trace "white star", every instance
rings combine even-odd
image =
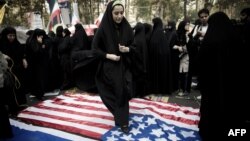
[[[183,137],[187,138],[188,137],[195,137],[194,132],[195,131],[191,131],[189,132],[181,130],[183,131],[179,132],[183,135]]]
[[[164,133],[161,129],[153,129],[150,134],[154,135],[158,137],[161,137],[159,136],[164,135]]]
[[[174,127],[175,126],[169,126],[165,124],[164,124],[160,126],[164,129],[162,130],[169,130],[173,132],[175,132]]]
[[[147,121],[144,121],[148,123],[148,125],[155,124],[156,124],[155,118],[148,118]]]
[[[139,141],[152,141],[148,138],[140,138]]]
[[[115,131],[111,131],[111,135],[115,135],[120,136],[121,132],[120,132],[116,130]]]
[[[118,139],[115,139],[114,136],[110,136],[112,137],[107,137],[107,140],[110,141],[118,141]]]
[[[142,129],[142,130],[146,127],[145,124],[141,123],[140,123],[138,127],[138,129]]]
[[[155,141],[167,141],[167,139],[163,138],[156,138]]]
[[[133,141],[135,139],[133,139],[131,134],[129,135],[124,134],[124,135],[120,138],[125,140],[128,141]]]
[[[182,140],[175,135],[177,134],[169,134],[168,139],[170,139],[171,141],[175,141]]]
[[[131,133],[136,136],[136,135],[141,133],[139,130],[139,128],[135,129],[137,128],[132,128]]]
[[[129,120],[129,125],[133,125],[134,120],[133,122],[133,120]]]
[[[135,116],[134,115],[133,120],[137,122],[141,122],[143,118],[144,117]]]

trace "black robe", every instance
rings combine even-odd
[[[108,5],[99,28],[93,40],[92,45],[95,54],[100,57],[101,60],[99,64],[96,76],[96,84],[102,100],[105,105],[114,116],[115,123],[121,126],[124,125],[128,125],[129,109],[129,103],[130,96],[132,92],[132,75],[130,69],[131,60],[130,59],[130,53],[123,53],[119,52],[118,44],[128,46],[132,43],[133,39],[133,33],[132,29],[129,24],[124,17],[122,21],[119,25],[115,25],[115,24],[112,18],[112,7],[113,1],[108,4]],[[121,57],[119,61],[113,61],[106,59],[106,53],[115,54]],[[119,31],[119,36],[117,35]]]
[[[147,79],[146,79],[148,60],[148,50],[146,41],[145,30],[144,25],[141,23],[137,23],[135,27],[134,28],[135,35],[134,36],[134,40],[131,46],[131,51],[133,60],[132,63],[132,68],[133,78],[135,82],[135,97],[142,97],[146,95],[147,93]]]
[[[239,56],[237,46],[238,42],[234,31],[233,26],[226,14],[222,12],[217,12],[210,16],[208,23],[209,25],[198,55],[199,58],[198,69],[200,88],[201,95],[202,95],[200,111],[199,133],[204,141],[209,140],[214,140],[214,137],[223,138],[227,137],[230,129],[243,128],[241,125],[242,121],[242,111],[243,111],[240,98],[246,93],[238,93],[238,83],[241,82],[238,77],[239,66],[238,65],[239,59],[235,56]],[[245,112],[250,110],[244,109],[244,113]]]
[[[76,24],[75,27],[75,33],[72,38],[71,41],[72,48],[71,51],[71,59],[73,78],[75,82],[75,85],[80,89],[84,91],[88,91],[93,92],[91,91],[96,91],[95,76],[98,61],[94,55],[92,50],[90,50],[90,42],[88,37],[82,25],[80,24]]]
[[[171,65],[171,57],[170,50],[168,46],[168,42],[163,30],[163,24],[161,19],[160,18],[157,18],[153,19],[154,24],[152,34],[150,39],[149,48],[149,71],[150,87],[150,92],[156,94],[171,94],[172,90],[172,80],[171,76],[172,72]]]
[[[23,65],[23,60],[25,57],[24,48],[17,39],[17,35],[13,42],[9,42],[8,38],[7,37],[8,34],[12,34],[16,35],[16,30],[12,27],[5,27],[7,28],[3,29],[0,41],[0,51],[4,54],[8,55],[13,61],[14,62],[9,61],[9,66],[13,65],[12,69],[11,67],[13,73],[17,76],[18,79],[21,84],[19,88],[15,90],[18,105],[25,104],[26,104],[26,95],[25,97],[26,91],[26,83],[25,79],[26,75],[26,71]]]
[[[30,72],[29,77],[31,78],[30,81],[31,93],[37,97],[39,99],[41,99],[46,91],[48,86],[49,78],[49,46],[46,41],[45,39],[46,39],[45,31],[40,29],[35,29],[33,34],[29,40],[26,45],[26,49],[27,61],[29,65],[28,67]],[[37,42],[37,36],[43,35],[43,42],[41,43]]]

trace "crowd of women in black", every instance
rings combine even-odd
[[[115,121],[118,126],[128,125],[128,121],[120,116],[126,116],[123,112],[128,113],[128,103],[123,101],[123,97],[127,101],[133,97],[142,97],[148,94],[170,94],[180,90],[184,93],[190,93],[190,76],[194,75],[190,71],[190,67],[180,66],[193,57],[191,45],[192,36],[188,36],[188,29],[186,26],[191,22],[185,19],[181,22],[175,31],[175,22],[169,22],[165,29],[160,18],[153,18],[153,25],[146,23],[137,23],[133,29],[123,19],[112,27],[110,21],[113,21],[111,14],[115,8],[119,3],[112,4],[109,4],[100,26],[96,33],[93,37],[88,37],[82,25],[77,23],[75,26],[75,33],[71,36],[69,30],[60,26],[56,29],[56,33],[47,35],[45,31],[41,29],[37,29],[27,32],[29,36],[25,45],[20,44],[16,37],[16,30],[12,27],[7,27],[1,32],[0,45],[0,51],[8,56],[13,60],[13,66],[12,70],[20,82],[21,86],[19,89],[15,89],[15,98],[7,96],[8,91],[1,88],[2,99],[1,105],[8,104],[11,113],[16,114],[26,102],[25,94],[30,93],[40,100],[43,100],[44,93],[56,89],[64,90],[77,86],[82,90],[91,91],[99,91],[101,97],[105,104],[115,117]],[[199,88],[202,96],[200,109],[201,117],[199,125],[200,130],[200,134],[203,140],[211,140],[212,134],[218,134],[218,136],[226,136],[225,129],[237,127],[237,125],[242,124],[246,118],[241,109],[245,106],[238,103],[237,100],[247,105],[245,88],[249,87],[238,78],[249,80],[245,77],[249,74],[245,67],[246,63],[247,49],[250,45],[249,44],[250,13],[248,8],[242,11],[243,18],[240,24],[234,24],[224,12],[217,12],[211,15],[208,19],[208,27],[203,39],[199,46],[199,52],[195,54],[195,66],[199,80]],[[110,93],[120,93],[119,98],[110,96]],[[120,65],[111,61],[122,62]],[[114,109],[114,105],[118,106],[118,110]],[[118,101],[115,103],[111,102],[113,99]],[[123,131],[128,132],[127,126]],[[117,37],[113,34],[119,33]],[[224,124],[229,127],[220,126]]]

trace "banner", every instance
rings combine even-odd
[[[78,8],[78,3],[74,2],[73,1],[72,8],[73,6],[73,11],[71,24],[74,25],[77,23],[80,23],[79,13]]]
[[[5,12],[5,8],[6,4],[4,4],[0,10],[0,23],[1,25],[4,17]]]
[[[51,13],[48,26],[48,30],[51,31],[55,25],[62,23],[61,16],[61,12],[57,1],[54,1],[53,8],[52,12]]]

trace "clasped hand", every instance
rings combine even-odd
[[[119,51],[123,53],[125,53],[129,52],[129,48],[125,46],[119,44]]]

